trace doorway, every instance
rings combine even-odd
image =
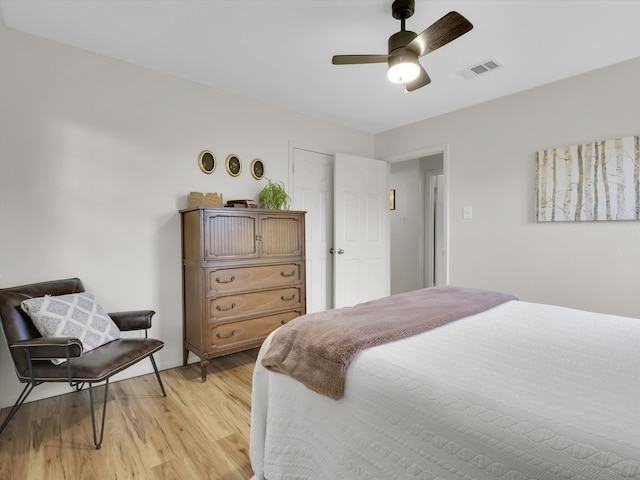
[[[391,264],[390,269],[391,293],[395,294],[427,287],[444,285],[448,284],[448,221],[447,217],[448,207],[447,188],[448,156],[445,146],[390,159],[390,188],[395,190],[395,209],[390,212],[390,226]]]

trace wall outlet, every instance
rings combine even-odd
[[[463,218],[466,219],[472,219],[472,207],[470,206],[464,206],[463,209]]]

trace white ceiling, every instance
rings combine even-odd
[[[406,95],[402,86],[387,81],[385,64],[335,66],[330,63],[333,54],[387,53],[387,38],[400,29],[400,22],[392,17],[390,0],[0,0],[0,7],[8,27],[115,58],[365,131],[376,133],[640,56],[640,0],[416,0],[416,12],[407,22],[407,29],[418,33],[451,10],[460,12],[474,24],[474,29],[448,45],[420,59],[433,83]],[[469,80],[456,73],[489,59],[495,59],[504,67]]]

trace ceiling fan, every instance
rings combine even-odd
[[[388,77],[390,81],[405,84],[406,91],[413,91],[430,83],[431,80],[424,68],[420,64],[417,58],[427,54],[449,43],[472,29],[473,25],[462,15],[454,11],[450,12],[431,25],[418,35],[414,32],[405,30],[405,20],[413,15],[415,8],[415,0],[395,0],[392,5],[392,16],[401,21],[401,30],[388,38],[388,54],[338,55],[333,56],[332,61],[333,65],[380,63],[388,63]]]

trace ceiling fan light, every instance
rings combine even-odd
[[[397,56],[389,59],[388,79],[392,82],[397,83],[407,83],[414,80],[419,76],[420,70],[417,60],[409,56]]]

